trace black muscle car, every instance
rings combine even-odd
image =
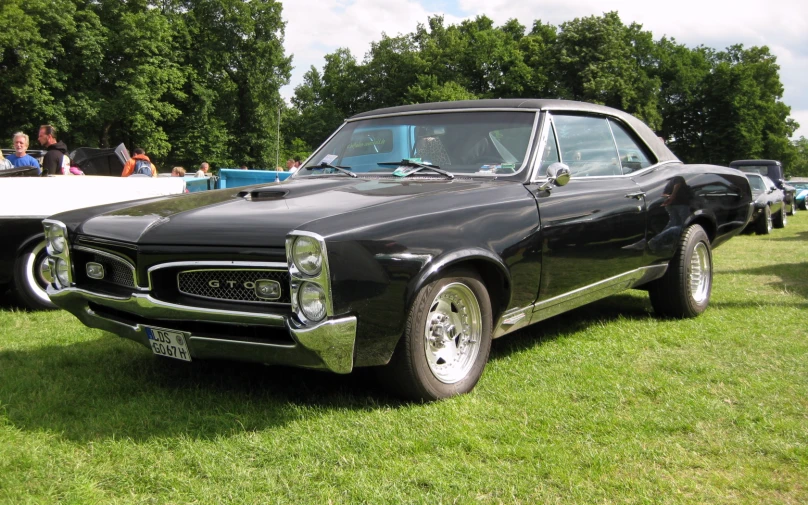
[[[492,339],[598,299],[636,286],[649,290],[654,309],[665,317],[694,317],[706,309],[712,286],[712,249],[744,229],[752,211],[751,187],[742,173],[725,167],[683,164],[646,125],[628,114],[603,106],[560,100],[510,99],[421,104],[372,111],[349,118],[287,181],[66,212],[47,219],[45,227],[54,281],[48,289],[51,299],[89,325],[147,345],[155,354],[184,360],[218,358],[301,366],[346,373],[357,367],[378,366],[383,383],[405,397],[429,401],[471,391],[484,370]]]
[[[782,228],[785,226],[787,218],[786,216],[783,191],[778,188],[772,180],[765,176],[753,173],[745,174],[750,182],[754,201],[754,209],[752,218],[748,226],[753,229],[758,234],[770,234],[773,227]]]
[[[798,209],[796,198],[796,188],[785,181],[785,177],[783,165],[780,161],[773,160],[754,159],[756,160],[735,160],[730,162],[729,166],[746,173],[754,173],[768,177],[784,194],[783,222],[786,221],[785,215],[795,215]]]

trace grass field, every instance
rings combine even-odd
[[[155,359],[147,349],[104,332],[87,329],[66,312],[18,312],[5,303],[0,307],[0,503],[136,504],[207,503],[413,503],[436,504],[465,503],[613,503],[808,504],[808,212],[801,212],[769,237],[740,236],[714,251],[715,275],[711,306],[702,317],[687,321],[656,320],[644,291],[632,291],[563,315],[494,342],[491,361],[473,394],[431,404],[404,404],[378,390],[368,370],[344,376],[302,370],[227,363],[176,363]]]

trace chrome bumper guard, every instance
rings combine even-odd
[[[147,293],[134,293],[128,298],[95,293],[77,288],[54,289],[48,286],[48,294],[54,304],[70,312],[87,326],[108,331],[150,347],[143,325],[137,323],[133,325],[101,316],[90,307],[90,303],[153,320],[163,319],[258,325],[286,328],[295,343],[290,345],[285,345],[219,338],[189,336],[189,348],[192,358],[218,358],[324,369],[337,373],[348,373],[352,371],[357,322],[355,316],[327,319],[316,325],[304,326],[285,315],[205,309],[169,303],[154,299]]]

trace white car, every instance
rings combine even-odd
[[[55,308],[45,290],[50,278],[41,220],[58,212],[125,201],[170,195],[182,195],[185,191],[185,181],[181,178],[173,177],[161,178],[139,177],[77,176],[51,176],[47,177],[0,177],[0,235],[3,239],[0,245],[0,292],[11,289],[19,302],[30,309],[46,309]]]

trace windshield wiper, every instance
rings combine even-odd
[[[348,169],[352,168],[348,166],[336,166],[325,162],[319,163],[321,164],[306,167],[305,166],[306,170],[329,168],[336,170],[340,172],[348,175],[354,178],[359,177]]]
[[[401,172],[397,170],[392,174],[401,177],[405,177],[423,170],[429,170],[445,176],[452,180],[456,177],[452,173],[441,169],[436,165],[430,165],[417,162],[410,159],[402,159],[401,161],[383,162],[377,162],[378,165],[395,165],[400,167],[404,166],[409,167],[413,167],[413,169]]]

